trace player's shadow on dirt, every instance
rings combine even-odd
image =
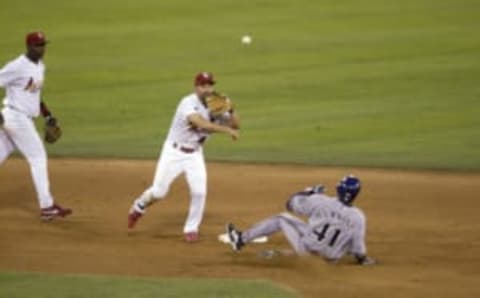
[[[151,210],[155,212],[149,212],[146,217],[138,222],[135,228],[127,231],[127,236],[133,238],[144,238],[162,240],[183,240],[183,227],[186,214],[181,212],[172,212],[172,210],[163,211]]]
[[[226,258],[222,258],[218,263],[223,265],[259,268],[259,267],[266,268],[289,269],[287,270],[301,269],[303,270],[311,266],[309,260],[302,257],[292,256],[278,256],[267,258],[261,255],[261,251],[255,251],[257,252],[240,253],[228,252],[222,254]]]
[[[334,267],[339,266],[344,267],[359,266],[352,261],[348,260],[343,260],[337,263],[329,263],[318,257],[312,256],[303,257],[297,256],[280,256],[266,257],[263,255],[261,250],[258,251],[245,253],[243,252],[239,253],[229,252],[222,254],[226,258],[220,258],[217,264],[252,268],[277,269],[293,270],[293,271],[297,270],[303,274],[308,274],[308,272],[316,272],[319,265],[327,267]]]

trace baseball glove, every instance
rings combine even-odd
[[[224,94],[216,92],[214,92],[206,98],[206,103],[209,110],[212,116],[214,116],[214,117],[223,115],[224,113],[232,110],[233,106],[232,102],[228,96]]]
[[[45,123],[45,134],[44,138],[47,143],[54,143],[60,138],[62,134],[62,130],[61,129],[58,125],[58,123],[56,119],[52,117],[48,117]]]

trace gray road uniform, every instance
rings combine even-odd
[[[366,221],[363,212],[358,208],[346,205],[337,199],[321,193],[298,192],[287,201],[287,209],[296,214],[308,217],[306,222],[288,213],[282,213],[260,222],[241,234],[242,242],[247,243],[257,237],[269,235],[281,230],[297,254],[302,255],[312,254],[321,256],[330,261],[338,260],[346,254],[350,254],[358,256],[366,256],[365,238],[366,230]]]

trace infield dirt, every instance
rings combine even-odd
[[[305,297],[410,297],[480,297],[480,232],[478,188],[480,184],[480,174],[310,167],[298,166],[207,163],[209,177],[207,207],[201,230],[201,241],[194,244],[184,243],[182,229],[189,203],[187,185],[182,177],[174,183],[166,200],[152,206],[133,231],[127,231],[127,213],[133,199],[149,186],[157,161],[115,160],[52,159],[49,162],[52,190],[59,203],[74,209],[73,217],[48,223],[41,222],[38,217],[39,211],[28,167],[24,160],[12,158],[0,167],[0,271],[22,271],[168,277],[268,279],[292,288]],[[309,185],[320,183],[326,184],[328,193],[333,194],[336,181],[348,172],[360,176],[364,185],[357,204],[367,215],[367,246],[370,254],[382,262],[376,267],[356,267],[349,258],[337,265],[330,265],[317,258],[282,257],[266,260],[256,256],[262,249],[289,247],[282,235],[273,236],[268,243],[247,246],[239,255],[231,252],[230,247],[217,241],[218,234],[223,233],[225,222],[232,221],[242,229],[266,217],[284,211],[284,203],[290,194]]]

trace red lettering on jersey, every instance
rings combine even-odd
[[[24,88],[25,91],[30,90],[31,90],[33,85],[34,85],[34,82],[32,77],[31,76],[27,84]]]
[[[33,77],[30,77],[30,78],[27,84],[24,88],[25,91],[28,91],[32,93],[38,92],[42,87],[42,82],[35,83]]]

